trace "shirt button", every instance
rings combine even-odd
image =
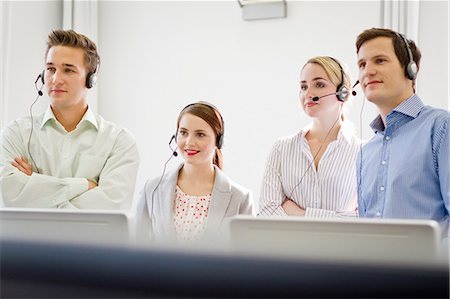
[[[386,163],[386,161],[384,160],[380,163],[383,165],[387,164]]]
[[[379,188],[380,191],[384,191],[385,190],[384,186],[382,186]]]
[[[380,217],[381,215],[382,214],[378,211],[376,214],[376,217]]]
[[[391,139],[390,136],[386,136],[385,139],[387,141],[389,141]]]

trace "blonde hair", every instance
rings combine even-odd
[[[330,80],[333,84],[337,87],[342,84],[348,92],[344,97],[346,103],[349,99],[350,95],[352,91],[352,87],[351,82],[350,75],[347,69],[336,59],[332,57],[328,56],[317,56],[310,59],[306,62],[302,68],[302,71],[307,64],[316,64],[322,67]],[[342,113],[341,117],[343,121],[347,119],[343,112]]]

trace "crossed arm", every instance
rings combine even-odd
[[[1,136],[0,149],[0,187],[2,204],[7,207],[50,208],[93,209],[106,209],[113,210],[129,208],[133,199],[136,176],[139,162],[139,155],[135,141],[127,132],[122,131],[115,136],[111,150],[98,155],[95,153],[85,156],[83,161],[79,160],[72,162],[77,164],[73,166],[77,173],[72,177],[60,177],[47,174],[39,173],[25,156],[26,150],[26,144],[16,128],[7,127]]]
[[[28,176],[31,176],[33,172],[32,166],[31,165],[25,157],[18,157],[14,159],[14,161],[10,164],[13,166],[23,173]],[[90,190],[98,186],[97,183],[90,179],[87,179],[88,183],[88,190]]]

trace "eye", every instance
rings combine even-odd
[[[377,58],[376,61],[377,64],[381,64],[387,61],[385,60],[387,59],[381,58]]]
[[[365,62],[361,62],[361,64],[360,62],[358,66],[359,68],[360,69],[361,69],[365,67],[366,63]]]
[[[302,91],[306,91],[308,87],[307,85],[303,84],[301,85],[300,86],[300,90]]]
[[[187,132],[183,130],[181,130],[177,133],[182,136],[188,135],[187,134]]]
[[[63,70],[67,73],[72,73],[75,72],[71,69],[65,69]]]
[[[205,134],[200,132],[201,133],[199,133],[196,135],[200,137],[204,137],[207,135]]]
[[[325,84],[323,82],[319,81],[318,82],[317,81],[315,85],[317,88],[321,88],[325,87]]]
[[[55,68],[53,67],[47,67],[46,71],[47,70],[49,72],[54,72],[55,70]]]

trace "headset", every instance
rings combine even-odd
[[[199,105],[199,104],[207,107],[211,109],[220,119],[221,126],[222,128],[222,132],[218,134],[217,138],[216,139],[216,144],[217,148],[221,149],[223,145],[224,135],[224,121],[222,116],[217,108],[212,104],[208,102],[204,101],[200,101],[193,103],[189,104],[182,109],[180,113],[180,114],[186,109],[194,105]],[[171,138],[169,145],[169,147],[171,143],[174,139],[176,141],[177,136],[178,132],[178,127],[177,130],[173,136]],[[176,156],[176,151],[173,151],[173,155]]]
[[[89,72],[86,77],[86,79],[85,86],[89,89],[90,89],[95,86],[95,85],[97,81],[97,76],[100,65],[100,61],[97,55],[97,62],[95,70],[93,72]],[[37,79],[36,78],[36,82],[40,79],[43,85],[45,84],[44,75],[45,77],[45,68],[39,75]],[[41,96],[43,95],[41,94],[40,94]]]
[[[405,67],[405,75],[408,79],[413,80],[416,78],[418,72],[418,68],[416,63],[413,58],[412,52],[410,47],[408,41],[404,35],[394,31],[397,36],[401,39],[404,44],[407,51],[408,52],[409,60],[408,64]]]
[[[42,90],[45,84],[45,68],[37,77],[34,84],[38,94],[34,102],[31,104],[30,109],[31,127],[30,134],[28,140],[27,147],[28,153],[35,168],[38,173],[40,173],[35,162],[30,150],[30,144],[34,128],[32,108],[37,101],[40,96],[44,96]],[[87,75],[85,84],[88,89],[92,88],[96,84],[97,80],[97,74],[99,69],[100,63],[100,58],[96,54],[97,62],[94,72],[89,72]],[[38,82],[40,82],[42,86],[38,87]]]
[[[330,56],[327,56],[332,60],[338,65],[340,70],[341,76],[340,84],[337,86],[336,91],[336,95],[338,100],[342,102],[344,102],[348,99],[347,96],[349,95],[349,91],[347,87],[345,87],[344,82],[344,72],[342,67],[340,63],[334,58]]]

